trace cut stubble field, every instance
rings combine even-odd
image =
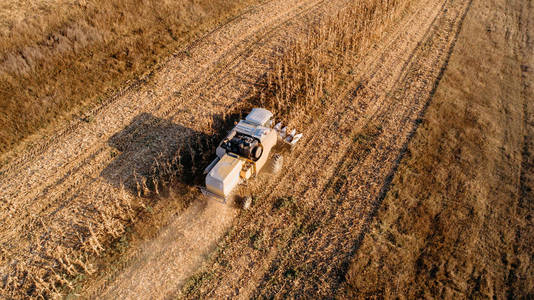
[[[93,273],[92,256],[100,256],[105,248],[109,248],[109,242],[122,236],[127,225],[137,220],[139,211],[157,210],[149,194],[148,185],[143,179],[149,176],[155,160],[171,155],[181,148],[190,148],[193,142],[214,136],[215,129],[224,124],[228,112],[236,111],[242,106],[262,72],[270,66],[264,58],[275,54],[286,39],[299,29],[299,24],[336,8],[337,3],[327,3],[323,1],[272,1],[249,11],[229,25],[200,40],[187,51],[177,54],[147,82],[135,84],[119,93],[109,102],[92,111],[89,122],[77,122],[22,153],[2,168],[2,230],[2,273],[6,280],[3,288],[9,292],[21,293],[55,291],[56,285],[66,285],[79,274]],[[188,186],[182,184],[178,194],[184,194],[173,205],[177,213],[191,201]],[[200,168],[189,164],[189,170]],[[28,271],[32,278],[24,280]],[[268,44],[263,37],[271,37]]]
[[[453,112],[439,120],[432,108],[446,100],[450,85],[447,68],[461,69],[452,54],[458,43],[467,46],[463,25],[472,13],[485,10],[480,0],[362,1],[275,0],[259,4],[167,60],[149,76],[126,88],[91,113],[86,121],[75,122],[51,137],[18,154],[0,169],[0,222],[5,225],[0,233],[2,292],[9,297],[71,295],[93,298],[170,298],[333,297],[437,296],[450,290],[434,288],[424,291],[437,277],[426,278],[411,289],[399,289],[399,280],[411,280],[410,266],[419,261],[441,280],[441,271],[431,267],[447,260],[438,253],[417,259],[406,255],[403,267],[395,263],[399,253],[419,253],[402,242],[392,249],[388,241],[414,237],[423,239],[448,232],[416,227],[428,217],[428,213],[414,214],[411,233],[396,236],[391,216],[409,216],[396,206],[420,195],[404,196],[412,181],[404,180],[414,168],[411,156],[421,155],[420,162],[433,164],[416,151],[434,152],[436,143],[425,144],[428,110],[435,121],[433,128],[443,130]],[[283,172],[275,177],[262,176],[248,183],[245,189],[254,196],[253,209],[245,211],[203,199],[195,185],[221,134],[232,122],[256,104],[269,108],[306,136],[286,159]],[[522,133],[525,137],[519,181],[524,200],[530,197],[529,106],[524,104]],[[529,242],[521,241],[519,263],[511,255],[512,278],[525,276]],[[518,30],[526,35],[522,53],[529,48],[528,21]],[[519,281],[509,291],[532,288],[528,280]],[[395,281],[382,272],[387,261],[392,274],[405,274]],[[523,54],[524,77],[529,79],[529,55]],[[521,215],[531,212],[528,200],[521,203]],[[433,182],[434,175],[426,166],[421,175]],[[521,94],[524,100],[532,93],[527,82]],[[527,12],[520,20],[529,20],[530,4],[520,7]],[[515,15],[520,5],[512,7],[505,15]],[[441,173],[457,176],[444,166]],[[528,230],[520,229],[524,237],[532,236]],[[505,114],[514,107],[503,104]]]
[[[439,79],[469,6],[470,1],[423,1],[414,7],[398,29],[387,34],[372,54],[368,54],[356,68],[359,76],[347,81],[356,83],[332,99],[332,106],[306,130],[309,137],[291,156],[286,173],[263,188],[257,189],[258,197],[256,209],[240,216],[234,222],[230,231],[219,244],[219,249],[181,291],[186,298],[219,297],[295,297],[300,294],[315,297],[331,297],[341,285],[353,254],[364,235],[395,171],[405,147],[413,133]]]

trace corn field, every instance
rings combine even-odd
[[[313,111],[320,109],[322,105],[334,91],[338,77],[337,73],[344,69],[351,69],[357,61],[359,56],[369,49],[371,45],[379,39],[384,32],[383,27],[391,24],[394,15],[407,9],[410,1],[394,0],[380,0],[376,1],[356,1],[333,17],[308,28],[306,35],[290,42],[282,57],[274,62],[270,71],[265,78],[259,99],[259,104],[273,110],[279,115],[287,119],[300,118],[299,114],[308,114]]]

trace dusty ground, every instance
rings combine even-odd
[[[105,276],[95,275],[81,291],[83,297],[95,298],[236,297],[309,295],[328,298],[340,287],[351,260],[386,192],[408,142],[412,136],[442,74],[472,2],[467,0],[422,0],[415,3],[394,28],[387,29],[378,37],[379,41],[367,55],[355,59],[353,68],[347,71],[339,90],[332,94],[326,111],[313,120],[305,120],[304,139],[290,156],[280,176],[263,181],[267,188],[250,187],[256,194],[252,211],[243,212],[198,198],[150,240],[127,252],[127,262]],[[254,89],[254,84],[287,39],[298,35],[304,24],[337,11],[346,1],[312,1],[275,0],[267,2],[204,38],[185,52],[176,54],[148,80],[123,91],[110,103],[93,111],[90,121],[73,123],[48,140],[23,153],[0,170],[0,202],[2,213],[0,277],[10,273],[10,268],[25,260],[27,264],[47,264],[46,253],[73,240],[69,234],[79,226],[109,213],[98,208],[139,201],[135,192],[135,174],[146,175],[154,159],[202,137],[211,135],[225,112],[245,102]]]
[[[142,294],[142,298],[159,298],[164,297],[177,286],[183,284],[184,280],[194,272],[214,247],[214,243],[227,229],[238,210],[229,205],[205,199],[200,199],[191,205],[184,213],[177,217],[157,235],[155,239],[147,241],[139,246],[134,257],[127,262],[127,267],[113,275],[112,280],[108,279],[98,283],[88,289],[94,297],[105,298],[136,299]],[[104,289],[98,289],[104,285],[109,285]]]

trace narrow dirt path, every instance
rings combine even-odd
[[[107,280],[93,284],[86,292],[91,298],[114,299],[157,299],[165,298],[176,285],[180,285],[198,268],[209,252],[213,250],[215,243],[223,234],[238,211],[233,207],[219,202],[200,199],[191,205],[183,214],[178,217],[159,233],[156,239],[148,241],[137,250],[137,255],[128,262],[128,267],[118,272],[118,276],[109,283]]]

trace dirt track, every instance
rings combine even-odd
[[[219,277],[213,279],[210,296],[251,296],[257,293],[273,293],[280,289],[289,293],[305,292],[326,295],[336,286],[336,273],[348,260],[381,198],[406,143],[413,132],[446,63],[470,0],[422,0],[395,30],[382,37],[382,42],[360,62],[351,84],[332,101],[330,109],[305,129],[305,139],[288,160],[283,176],[268,182],[269,187],[257,197],[262,200],[254,210],[235,219],[236,210],[213,203],[204,204],[200,199],[161,232],[159,236],[142,247],[130,265],[111,282],[103,282],[89,291],[89,295],[107,298],[137,298],[155,293],[160,297],[179,292],[182,284],[197,268],[218,240],[231,225],[241,229],[229,234],[229,242],[242,240],[249,231],[263,228],[264,252],[236,242],[228,250],[227,257],[241,257],[238,264],[212,268]],[[285,40],[297,34],[303,24],[316,17],[332,14],[347,1],[318,1],[274,0],[257,7],[214,32],[189,49],[172,58],[159,70],[94,112],[92,122],[78,122],[59,132],[56,136],[18,157],[0,170],[0,209],[10,213],[0,215],[1,231],[2,265],[12,264],[14,259],[34,260],[35,249],[62,239],[60,229],[65,223],[65,218],[84,201],[91,204],[103,194],[112,198],[120,194],[119,184],[133,185],[133,172],[142,173],[160,152],[173,150],[193,136],[207,134],[206,125],[235,105],[245,100],[259,77],[269,67],[266,58],[275,55]],[[292,195],[305,209],[315,209],[308,222],[316,222],[321,231],[285,242],[286,248],[267,244],[276,241],[284,215],[266,213],[276,198]],[[294,260],[302,261],[332,278],[329,282],[313,282],[314,278],[294,283],[293,290],[267,278],[280,278]],[[356,143],[357,137],[372,131],[371,149],[362,154],[362,143]],[[351,175],[339,184],[339,170],[347,171]],[[330,204],[335,194],[338,204]],[[24,234],[31,227],[32,235]]]

